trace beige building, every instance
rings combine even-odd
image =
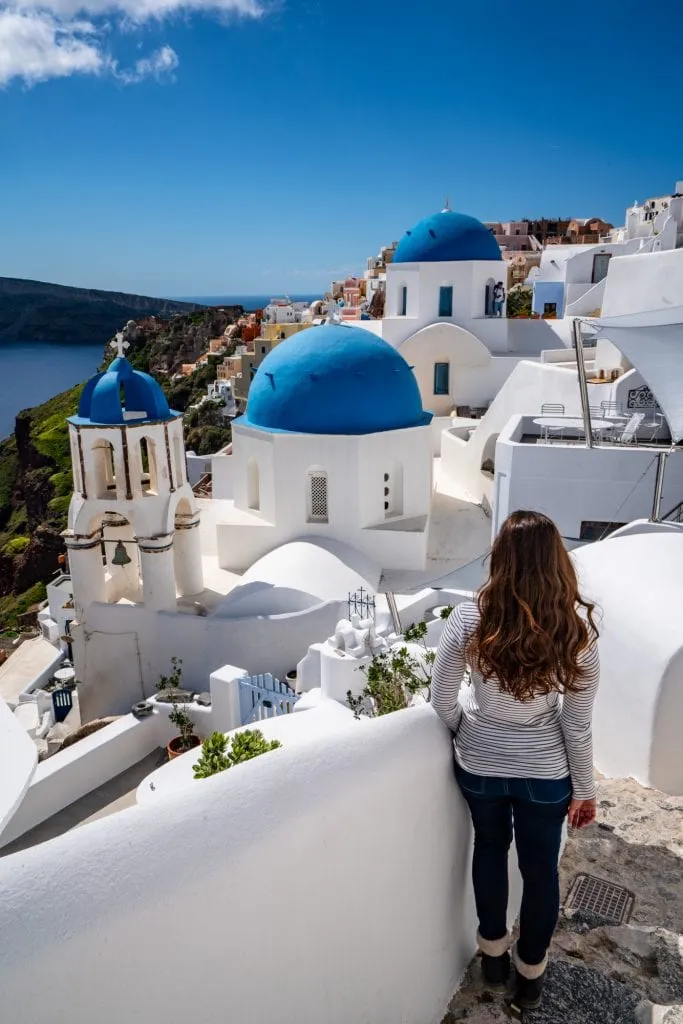
[[[275,347],[282,341],[304,329],[311,327],[311,323],[295,323],[291,324],[262,324],[263,333],[255,338],[249,350],[238,357],[230,357],[239,359],[239,370],[235,373],[233,383],[233,393],[236,400],[240,403],[246,403],[251,382],[258,368],[269,353]]]

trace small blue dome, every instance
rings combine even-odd
[[[359,435],[424,425],[430,422],[431,414],[424,412],[418,386],[411,368],[395,348],[367,330],[340,324],[326,324],[303,330],[277,345],[264,359],[251,383],[246,413],[238,422],[265,430],[310,434]]]
[[[445,210],[421,221],[403,236],[396,249],[392,263],[446,262],[453,261],[490,261],[502,259],[501,250],[495,238],[486,226],[476,218],[449,210]]]
[[[80,398],[77,417],[72,418],[75,423],[87,422],[105,425],[133,424],[150,420],[154,421],[171,419],[178,415],[170,410],[165,395],[156,380],[148,374],[134,369],[125,357],[117,356],[105,371],[95,375],[86,383]],[[123,405],[120,397],[123,390]]]

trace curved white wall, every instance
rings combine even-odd
[[[683,794],[683,746],[680,739],[683,722],[683,663],[680,612],[683,593],[683,533],[664,529],[617,536],[574,551],[582,592],[598,604],[602,614],[599,643],[601,672],[594,717],[594,756],[597,769],[611,777],[632,777],[642,784],[673,794]]]
[[[17,718],[11,711],[4,700],[0,697],[0,781],[0,834],[17,809],[29,786],[37,764],[37,748]]]
[[[7,936],[0,965],[3,1017],[16,1024],[43,1019],[48,998],[52,1023],[67,1024],[97,1016],[99,1024],[238,1021],[277,1024],[390,1024],[440,1024],[448,1000],[474,949],[475,921],[470,881],[470,830],[466,808],[454,784],[449,735],[428,706],[362,724],[353,721],[337,734],[288,749],[283,736],[283,748],[145,808],[136,807],[88,825],[41,846],[0,860],[0,935]]]

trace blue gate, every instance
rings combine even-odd
[[[67,716],[73,705],[73,691],[68,688],[64,688],[53,691],[52,697],[55,722],[62,722]]]

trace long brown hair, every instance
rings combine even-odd
[[[516,511],[506,519],[492,546],[489,579],[478,595],[479,622],[467,648],[470,662],[485,678],[494,677],[501,689],[522,701],[553,692],[577,692],[581,687],[580,656],[599,634],[593,615],[596,606],[580,596],[575,570],[555,524],[546,516],[533,511]]]

